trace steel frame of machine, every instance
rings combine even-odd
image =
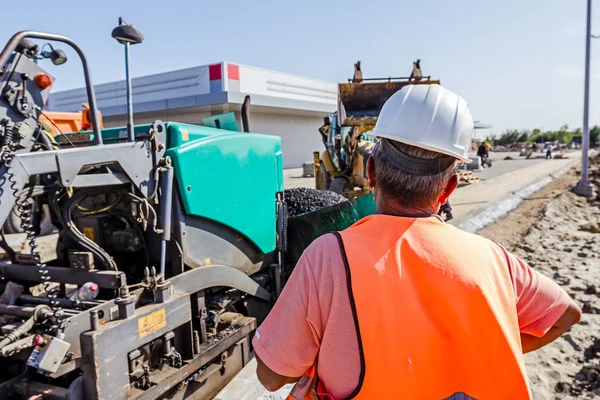
[[[257,327],[255,318],[244,317],[222,333],[219,340],[206,339],[206,328],[199,316],[206,312],[204,294],[207,289],[225,287],[253,296],[261,301],[269,302],[275,297],[246,274],[237,269],[222,265],[211,265],[184,271],[183,264],[176,275],[166,280],[167,245],[171,240],[172,213],[178,209],[179,227],[174,234],[180,241],[186,227],[179,204],[173,206],[174,190],[173,168],[166,154],[165,124],[157,120],[146,134],[123,143],[105,145],[98,125],[95,98],[89,69],[84,54],[71,39],[58,35],[27,31],[15,35],[0,56],[0,66],[4,65],[23,38],[34,38],[58,41],[71,45],[80,56],[84,70],[93,128],[93,143],[85,147],[35,152],[13,153],[10,165],[2,165],[0,189],[4,193],[21,192],[35,176],[53,174],[65,188],[131,187],[148,197],[160,189],[160,269],[146,271],[143,288],[129,291],[125,273],[111,270],[77,269],[52,266],[0,262],[0,275],[8,280],[39,282],[40,277],[50,282],[80,285],[91,280],[103,289],[114,290],[115,299],[88,302],[86,310],[64,310],[56,338],[48,337],[49,343],[69,343],[68,351],[54,360],[55,367],[45,371],[46,378],[59,378],[78,370],[83,373],[66,388],[25,379],[21,376],[0,384],[0,398],[10,395],[43,393],[53,399],[95,398],[106,399],[156,399],[169,394],[170,398],[204,398],[222,387],[225,375],[230,377],[249,361],[249,334]],[[151,376],[139,360],[143,356],[139,349],[151,342],[160,343],[164,364],[158,373]],[[15,205],[17,196],[5,195],[0,200],[0,220],[4,221]],[[48,313],[48,306],[68,303],[53,302],[52,298],[37,298],[38,307]],[[91,174],[81,173],[91,166],[115,166],[103,173]],[[34,313],[15,306],[13,313]],[[133,387],[132,377],[144,383]],[[178,254],[180,264],[184,254]],[[280,230],[277,237],[285,237]],[[280,290],[278,278],[276,292]]]

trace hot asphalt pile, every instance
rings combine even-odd
[[[287,212],[290,217],[313,211],[319,209],[348,201],[345,197],[333,192],[306,188],[293,188],[284,191],[284,199],[287,206]]]
[[[526,355],[526,363],[535,399],[585,399],[598,398],[600,394],[600,201],[597,194],[589,201],[570,192],[564,192],[549,202],[536,221],[519,243],[511,251],[529,262],[530,266],[540,271],[556,281],[569,293],[582,308],[584,314],[581,323],[551,344],[537,351]],[[600,158],[596,158],[592,164],[590,172],[593,184],[600,187]]]

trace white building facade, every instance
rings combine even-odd
[[[304,161],[312,161],[312,152],[324,150],[318,129],[323,123],[323,117],[336,110],[337,98],[337,84],[258,68],[225,62],[212,64],[132,79],[134,124],[150,123],[156,120],[201,124],[203,117],[234,111],[241,128],[240,110],[246,95],[251,97],[250,116],[250,132],[278,135],[282,138],[284,168],[300,167]],[[105,127],[127,126],[125,81],[95,85],[95,91],[98,107],[102,114]],[[80,111],[82,103],[87,103],[85,87],[51,94],[48,107],[51,111]]]

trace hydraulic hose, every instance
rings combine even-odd
[[[96,192],[101,193],[105,190],[97,190],[95,191],[83,191],[78,194],[76,194],[66,203],[63,219],[65,228],[72,238],[77,241],[79,245],[90,251],[110,270],[117,270],[116,264],[107,252],[94,242],[89,239],[78,230],[72,218],[72,213],[77,204],[91,193]]]
[[[5,308],[6,314],[19,315],[27,315],[24,313],[34,313],[26,321],[13,331],[6,335],[6,336],[0,343],[0,351],[6,346],[15,342],[31,331],[36,323],[41,322],[52,316],[53,312],[48,306],[41,305],[43,306],[38,306],[32,311],[26,309],[28,308],[4,306],[9,308]],[[16,310],[23,309],[23,313]]]
[[[35,318],[36,317],[32,316],[21,325],[13,331],[6,336],[0,343],[0,351],[6,346],[15,342],[20,338],[26,334],[32,329],[35,324]]]
[[[0,304],[0,315],[9,315],[18,317],[23,318],[29,318],[34,316],[35,312],[35,308],[31,307],[27,307],[19,306],[14,305]]]

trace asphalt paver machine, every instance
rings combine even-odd
[[[9,259],[0,263],[0,399],[28,399],[39,394],[45,399],[208,399],[218,392],[251,358],[250,338],[259,322],[266,316],[302,251],[316,236],[348,226],[359,218],[375,211],[348,201],[330,208],[288,218],[284,198],[281,143],[280,137],[203,126],[159,121],[134,127],[133,136],[124,128],[100,129],[89,65],[82,50],[69,37],[25,30],[13,36],[0,55],[0,227],[15,207],[27,236],[30,251],[21,254],[0,241]],[[92,130],[55,137],[43,134],[40,116],[55,79],[18,48],[23,39],[58,41],[75,49],[83,65]],[[47,204],[58,233],[55,257],[46,258],[39,246],[39,220],[35,210]]]

